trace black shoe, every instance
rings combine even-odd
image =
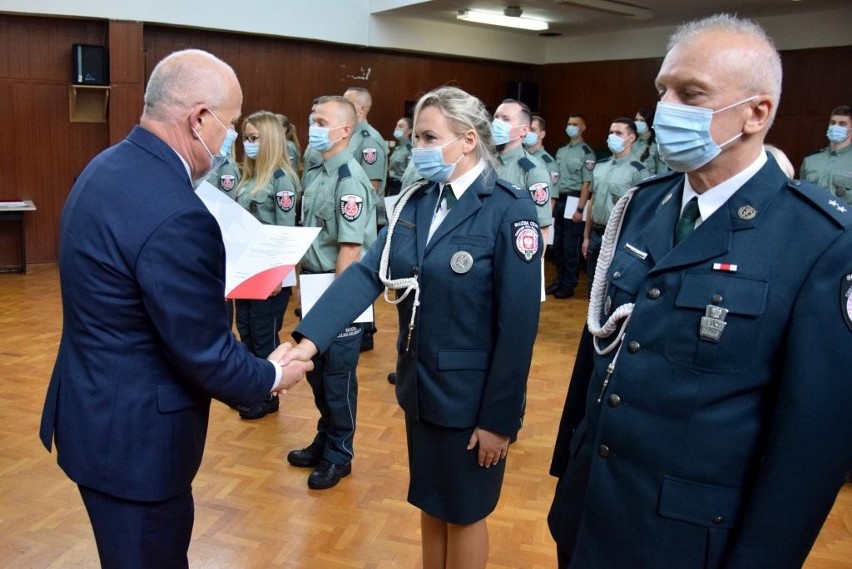
[[[235,407],[239,410],[239,414],[242,419],[250,420],[259,419],[267,415],[267,414],[277,412],[279,409],[279,399],[277,395],[274,395],[261,402],[248,407]]]
[[[373,350],[374,346],[373,332],[369,332],[365,330],[362,335],[360,347],[361,352]]]
[[[387,377],[387,379],[389,383],[394,385],[396,384],[398,379],[398,375],[395,373],[389,373]]]
[[[558,282],[553,282],[545,288],[545,292],[547,295],[551,295],[555,293],[561,286],[562,285]]]
[[[287,456],[287,461],[292,465],[299,467],[316,467],[321,461],[323,453],[323,446],[313,441],[309,446],[299,450],[290,451]]]
[[[575,291],[564,286],[557,289],[553,294],[554,298],[560,299],[564,299],[571,298],[575,295]]]
[[[319,463],[308,479],[308,487],[312,489],[327,489],[334,486],[344,477],[351,473],[351,462],[341,465],[339,465],[323,459]]]

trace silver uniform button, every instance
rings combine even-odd
[[[453,271],[459,274],[463,274],[467,272],[472,268],[473,260],[471,254],[465,251],[458,251],[452,255],[450,264]]]

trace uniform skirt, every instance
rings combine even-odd
[[[461,525],[471,524],[484,518],[494,510],[498,501],[505,470],[505,460],[499,461],[498,465],[487,468],[481,467],[477,464],[478,446],[471,450],[466,450],[472,429],[451,429],[424,422],[412,420],[406,417],[410,480],[408,501],[429,515],[449,523]]]

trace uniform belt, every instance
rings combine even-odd
[[[592,227],[593,232],[598,235],[603,235],[606,229],[606,225],[597,224],[593,224]]]
[[[333,270],[324,271],[322,270],[313,270],[302,267],[300,267],[300,272],[303,274],[333,274],[337,271]]]
[[[559,195],[559,199],[563,199],[567,197],[580,197],[582,191],[578,190],[568,190],[570,191],[560,193]]]

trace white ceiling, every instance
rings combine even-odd
[[[850,7],[850,0],[631,0],[627,2],[617,2],[610,0],[372,0],[373,12],[443,23],[457,22],[456,15],[459,10],[470,9],[502,13],[508,5],[521,7],[524,16],[545,20],[550,23],[550,32],[569,37],[624,30],[636,31],[645,28],[673,25],[720,12],[735,13],[742,17],[759,18],[774,16],[788,16]],[[628,12],[631,6],[640,8],[640,19],[604,10],[616,10],[626,6]],[[540,32],[518,32],[535,36]],[[480,24],[463,23],[470,26],[484,27]],[[581,5],[593,6],[597,4],[599,10]]]

